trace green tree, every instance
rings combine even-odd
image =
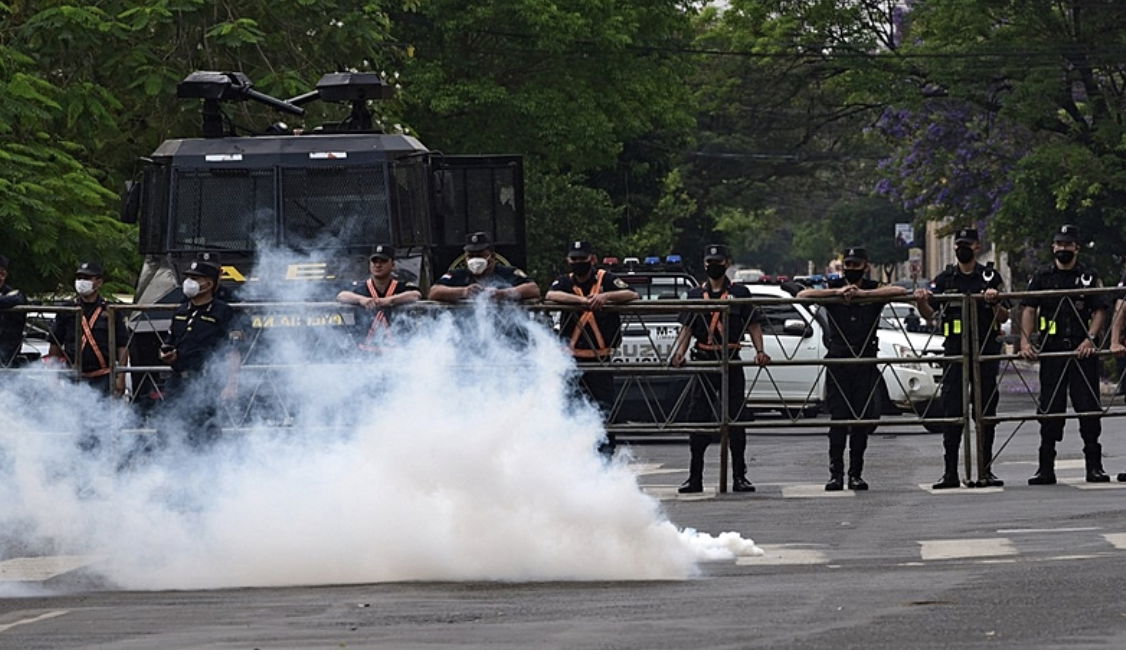
[[[116,200],[82,159],[89,154],[81,144],[59,135],[56,129],[65,112],[64,93],[34,72],[32,59],[10,47],[0,44],[0,248],[12,261],[12,282],[26,292],[37,293],[66,290],[78,262],[89,259],[101,260],[109,270],[110,290],[122,290],[130,285],[134,261],[133,230],[106,217]]]

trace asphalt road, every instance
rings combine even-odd
[[[869,492],[827,494],[819,489],[826,479],[826,440],[821,433],[751,434],[749,475],[759,490],[752,494],[679,498],[673,489],[685,477],[687,447],[676,442],[632,447],[641,486],[659,498],[674,523],[713,533],[735,530],[757,541],[766,556],[703,564],[698,578],[674,582],[535,583],[419,583],[174,592],[123,592],[107,588],[80,569],[39,582],[0,587],[10,597],[0,598],[0,647],[7,648],[622,648],[1123,648],[1126,640],[1126,483],[1084,484],[1079,438],[1072,420],[1060,449],[1057,487],[1029,487],[1024,480],[1036,470],[1036,425],[1021,426],[995,466],[1007,485],[1002,489],[963,489],[932,494],[928,486],[941,474],[941,438],[914,427],[879,431],[871,439],[865,476],[872,486]],[[1104,420],[1105,467],[1112,474],[1126,470],[1126,417]],[[716,485],[718,446],[710,449],[705,484]]]

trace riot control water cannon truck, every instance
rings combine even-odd
[[[426,287],[460,256],[466,233],[490,231],[498,248],[514,265],[525,266],[526,253],[522,158],[508,155],[448,155],[430,150],[411,135],[384,133],[374,128],[370,103],[390,97],[394,89],[373,73],[338,72],[324,75],[313,91],[283,101],[256,90],[244,73],[198,71],[189,75],[177,86],[177,97],[202,102],[202,137],[166,140],[146,159],[139,179],[127,185],[122,205],[122,221],[139,224],[139,247],[144,259],[134,298],[138,304],[180,301],[181,272],[204,251],[217,255],[222,269],[222,285],[236,301],[264,301],[292,298],[332,300],[346,282],[367,278],[367,256],[376,243],[390,243],[397,249],[399,274]],[[351,113],[341,121],[303,129],[290,129],[280,122],[256,133],[242,133],[223,109],[233,103],[253,101],[291,115],[304,115],[303,105],[316,101],[349,104]],[[146,351],[156,351],[152,332],[166,328],[167,320],[134,321],[133,362],[144,362]]]

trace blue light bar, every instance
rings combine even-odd
[[[656,265],[661,263],[660,257],[656,256],[647,256],[644,260],[644,265]]]
[[[682,263],[682,257],[678,254],[671,254],[666,256],[665,262],[668,264],[678,264]]]

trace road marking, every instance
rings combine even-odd
[[[61,616],[70,612],[67,610],[53,610],[34,617],[21,619],[10,623],[0,624],[0,633],[4,632],[11,629],[19,626],[33,623]]]
[[[999,534],[1016,534],[1039,533],[1074,532],[1101,530],[1101,527],[1062,527],[1060,528],[1029,528],[999,529],[995,531]]]
[[[981,488],[971,488],[963,487],[943,489],[934,489],[930,483],[917,484],[919,488],[933,495],[962,494],[975,494],[1001,492],[1005,489],[1001,487],[993,486]]]
[[[824,491],[824,485],[818,484],[788,484],[782,486],[782,494],[783,498],[818,498],[841,497],[854,497],[857,493],[851,490],[833,491]]]
[[[717,487],[704,485],[702,493],[678,493],[679,485],[642,485],[641,490],[656,499],[664,501],[674,500],[681,501],[696,501],[715,498],[717,494]]]
[[[1057,459],[1055,462],[1055,469],[1060,470],[1075,469],[1084,470],[1086,465],[1085,459]],[[1039,465],[1038,461],[1029,460],[1031,461],[1001,461],[996,463],[1004,465],[1018,465],[1035,467]]]
[[[0,582],[41,582],[88,565],[96,559],[90,556],[46,556],[44,557],[22,557],[0,561]]]
[[[920,558],[924,560],[943,560],[964,558],[1013,556],[1018,554],[1011,540],[1006,538],[986,538],[982,539],[957,539],[916,541],[921,545]]]
[[[736,559],[736,565],[815,565],[828,563],[829,557],[820,550],[816,549],[791,547],[785,544],[769,545],[761,544],[757,545],[765,552],[761,555],[751,556],[741,556]]]
[[[1126,549],[1126,533],[1104,533],[1103,536],[1111,545],[1118,549]]]
[[[663,463],[632,463],[628,465],[629,470],[636,476],[660,474],[686,473],[689,469],[669,468],[665,468]]]
[[[1122,490],[1126,487],[1120,484],[1116,484],[1112,482],[1092,483],[1086,481],[1085,477],[1077,477],[1073,478],[1059,478],[1058,483],[1082,490],[1096,490],[1117,489]]]

